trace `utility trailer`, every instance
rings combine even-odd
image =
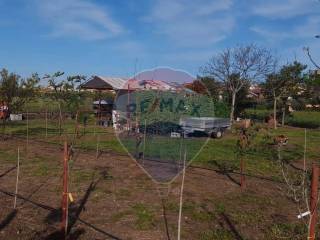
[[[231,126],[230,121],[230,120],[226,118],[206,117],[189,117],[187,118],[181,118],[179,123],[183,131],[184,138],[185,137],[187,137],[192,134],[200,133],[208,135],[215,138],[220,138],[222,137],[225,130]]]

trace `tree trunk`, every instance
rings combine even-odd
[[[230,119],[231,125],[234,121],[234,116],[235,106],[236,96],[236,92],[232,92],[232,102],[231,106]]]
[[[283,108],[282,109],[282,126],[284,126],[285,120],[285,111],[286,111],[285,107]]]
[[[277,99],[278,98],[274,97],[273,112],[274,127],[274,129],[277,129],[277,119],[276,115],[277,111]]]

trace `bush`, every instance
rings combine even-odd
[[[286,124],[290,126],[305,128],[320,128],[320,112],[318,111],[297,111],[292,113],[292,114],[287,116],[285,123]],[[244,112],[244,117],[256,120],[264,121],[265,118],[271,114],[272,114],[272,110],[266,109],[246,109]],[[278,118],[279,122],[282,119]]]
[[[246,109],[244,112],[244,117],[256,120],[264,121],[266,117],[270,116],[271,113],[272,115],[272,110],[266,109]]]
[[[320,128],[320,112],[318,111],[296,111],[298,112],[294,112],[291,116],[287,118],[286,124],[290,125],[290,126],[306,128]]]

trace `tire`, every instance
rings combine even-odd
[[[211,135],[213,138],[217,138],[218,139],[222,138],[223,134],[223,131],[220,129],[216,130],[218,131],[212,133]]]

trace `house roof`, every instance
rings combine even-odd
[[[174,83],[168,83],[164,81],[160,80],[140,80],[133,78],[131,79],[119,77],[111,77],[97,76],[94,76],[80,87],[85,89],[106,90],[128,90],[128,88],[131,90],[152,90],[150,89],[166,91],[168,90],[171,91],[180,91],[186,89],[184,85],[178,83],[172,82]]]
[[[123,89],[139,90],[164,90],[162,91],[169,90],[176,90],[176,88],[165,82],[160,80],[142,80],[130,79],[124,84]]]
[[[87,89],[106,90],[118,90],[123,88],[128,79],[127,78],[115,77],[114,77],[95,76],[81,86],[83,88]]]

